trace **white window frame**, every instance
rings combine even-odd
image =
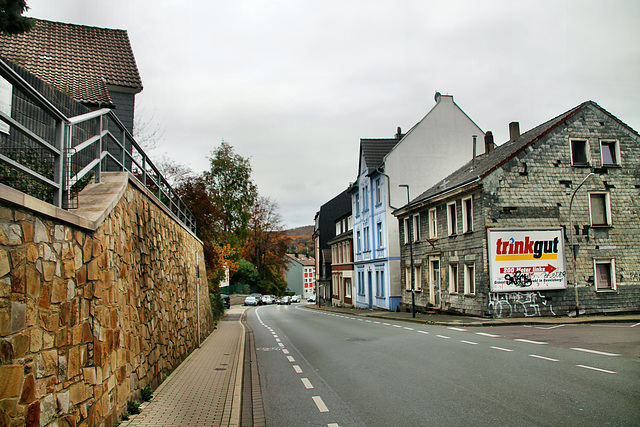
[[[416,292],[420,292],[422,291],[422,287],[421,274],[422,273],[421,269],[421,265],[414,265],[414,276],[415,284],[414,288]]]
[[[360,198],[359,193],[358,193],[354,195],[355,208],[356,216],[359,216],[360,214]]]
[[[451,294],[456,294],[459,292],[458,273],[458,263],[450,263],[448,268],[449,272],[448,278],[449,292]]]
[[[432,208],[428,210],[429,226],[429,238],[432,239],[436,239],[437,237],[437,215],[436,208]]]
[[[345,277],[343,282],[344,286],[345,298],[352,298],[352,282],[351,277]],[[348,287],[347,284],[347,279],[348,281]]]
[[[368,226],[363,228],[363,238],[364,248],[364,252],[369,252],[371,249],[369,243],[370,243],[369,238],[369,228]]]
[[[407,291],[411,291],[411,271],[410,266],[406,266],[405,269],[405,290]]]
[[[464,291],[465,295],[475,295],[476,291],[475,270],[475,263],[465,263],[464,268]]]
[[[463,233],[468,233],[473,231],[473,199],[471,196],[466,198],[462,199],[462,211]],[[468,213],[467,207],[470,209]]]
[[[356,233],[357,240],[356,245],[357,253],[361,253],[362,246],[361,241],[361,232],[358,230]]]
[[[611,258],[594,258],[594,282],[595,290],[598,292],[614,291],[617,289],[616,282],[616,278],[615,259]],[[597,266],[600,264],[608,264],[610,267],[609,271],[610,277],[609,276],[611,287],[601,288],[599,285],[599,280]]]
[[[414,215],[413,216],[413,236],[414,242],[419,242],[420,240],[420,214],[416,214]]]
[[[617,139],[600,139],[601,166],[620,166],[621,162],[619,142]],[[604,159],[604,155],[603,145],[613,145],[613,150],[612,154],[614,157],[614,163],[605,163]]]
[[[403,218],[404,228],[403,230],[404,244],[409,244],[410,242],[410,229],[409,231],[410,225],[410,220],[407,216],[407,218]]]
[[[611,227],[612,225],[611,203],[610,196],[610,192],[600,191],[593,191],[588,193],[589,215],[590,219],[591,227]],[[593,220],[592,197],[597,195],[599,196],[604,195],[606,222],[605,224],[594,224]]]
[[[569,146],[571,162],[571,166],[590,166],[591,164],[590,146],[588,138],[570,138],[569,141],[570,142]],[[584,143],[586,163],[576,163],[574,160],[573,150],[573,146],[574,142],[579,142]]]
[[[378,249],[382,249],[384,246],[384,237],[382,227],[382,222],[377,222],[377,223],[376,227],[377,231]]]
[[[447,203],[447,216],[448,236],[452,236],[457,234],[457,209],[456,202]]]
[[[376,203],[377,205],[381,204],[382,200],[381,193],[381,182],[380,178],[377,178],[375,182],[376,190]]]

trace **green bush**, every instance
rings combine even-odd
[[[223,316],[225,308],[221,297],[219,291],[210,292],[209,296],[210,296],[211,309],[212,311],[214,322],[218,322],[221,317]]]
[[[139,403],[132,401],[128,401],[127,404],[127,412],[132,415],[139,414],[140,412],[140,408],[139,410],[140,405]]]
[[[147,401],[151,399],[153,391],[151,387],[147,386],[149,387],[142,388],[141,391],[141,397],[143,401]]]

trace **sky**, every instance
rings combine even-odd
[[[278,202],[285,227],[290,228],[313,224],[316,211],[356,179],[360,138],[392,138],[398,126],[407,132],[433,108],[435,91],[449,95],[484,132],[491,130],[498,145],[508,139],[508,123],[518,120],[522,133],[590,99],[636,130],[640,132],[640,2],[636,0],[437,1],[427,0],[193,0],[189,1],[151,0],[29,0],[27,16],[68,23],[127,30],[144,87],[136,97],[136,114],[149,132],[158,129],[161,136],[150,155],[158,160],[165,156],[199,173],[209,169],[210,154],[224,140],[233,146],[237,154],[250,159],[258,192]]]

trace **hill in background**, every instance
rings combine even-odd
[[[314,229],[314,225],[310,225],[287,230],[286,229],[286,234],[291,240],[288,249],[288,253],[298,253],[313,257],[314,256],[314,252],[312,236]]]

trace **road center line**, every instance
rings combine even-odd
[[[286,349],[282,349],[282,353],[285,354],[290,354],[290,352]]]
[[[609,353],[600,351],[587,349],[581,348],[570,348],[573,350],[584,352],[601,355],[614,357],[619,356],[621,355],[619,354]]]
[[[594,367],[592,367],[584,365],[576,365],[576,366],[587,369],[605,373],[613,374],[617,374],[617,372],[613,371],[611,371]]]
[[[317,407],[320,412],[329,412],[328,408],[327,407],[320,396],[313,396],[312,398]]]
[[[301,373],[303,372],[301,368],[300,369],[299,365],[293,365],[293,368],[296,373]]]
[[[447,329],[458,331],[464,332],[468,330],[467,329],[454,327],[448,327]]]
[[[437,337],[445,339],[450,339],[450,337],[442,335],[436,335]]]
[[[515,339],[514,341],[539,345],[544,345],[548,344],[547,342],[543,342],[531,340],[525,339]]]
[[[558,362],[560,360],[556,359],[550,358],[538,355],[532,354],[531,354],[528,356],[540,359],[554,362]]]
[[[460,340],[460,342],[473,345],[478,345],[478,343],[464,340]]]
[[[490,348],[503,351],[508,352],[512,352],[513,350],[500,347],[492,346]]]
[[[295,362],[295,360],[293,356],[287,356],[288,361],[291,362]]]
[[[392,325],[392,326],[397,328],[401,328],[401,326],[399,325]]]
[[[386,323],[381,323],[384,325],[389,326],[392,324]]]
[[[280,343],[277,344],[282,348],[283,346],[284,348],[284,344],[280,342]]]
[[[413,331],[415,329],[408,327],[404,327],[405,330],[408,330]]]
[[[500,337],[500,335],[492,334],[481,332],[476,332],[477,336],[478,335],[489,337],[493,337],[495,338]]]
[[[306,389],[312,389],[314,388],[310,381],[309,382],[308,378],[301,378],[301,380],[304,385]]]
[[[429,332],[425,331],[418,330],[417,332],[420,333],[425,334],[429,334]]]

